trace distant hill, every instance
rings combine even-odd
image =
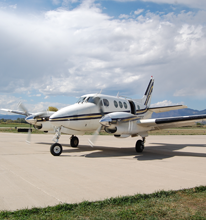
[[[188,108],[184,109],[174,110],[168,112],[158,113],[154,113],[152,114],[152,118],[157,118],[170,117],[174,117],[190,115],[195,115],[206,114],[206,109],[201,111],[195,110]],[[0,119],[4,118],[5,119],[17,120],[15,119],[19,118],[25,118],[25,116],[21,115],[14,114],[12,115],[1,115],[0,113]]]
[[[16,120],[18,118],[25,118],[25,116],[21,115],[14,114],[12,115],[1,115],[0,113],[0,119],[7,119]]]
[[[152,114],[152,118],[156,118],[169,117],[176,117],[180,116],[195,115],[206,114],[206,109],[201,111],[195,110],[188,108],[184,109],[174,110],[168,112],[158,113],[154,113]]]

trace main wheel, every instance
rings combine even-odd
[[[144,142],[142,140],[138,140],[136,143],[136,147],[135,145],[136,152],[138,152],[138,153],[143,151],[144,149]]]
[[[62,152],[62,148],[61,144],[57,143],[53,143],[55,144],[51,145],[50,149],[50,153],[54,156],[59,156]]]
[[[70,141],[71,148],[72,147],[77,147],[79,143],[79,139],[75,136],[73,136]]]

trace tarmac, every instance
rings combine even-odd
[[[137,138],[118,139],[112,136],[99,136],[94,148],[90,147],[88,140],[91,136],[79,136],[80,143],[78,148],[72,148],[69,144],[70,140],[68,135],[61,135],[60,142],[63,146],[63,152],[60,157],[55,157],[50,154],[50,146],[52,142],[53,135],[48,134],[42,135],[33,134],[31,144],[25,142],[27,134],[0,133],[0,210],[13,210],[36,207],[43,207],[52,206],[62,203],[78,203],[84,201],[95,201],[118,196],[134,195],[138,193],[151,193],[161,190],[175,190],[203,185],[206,185],[206,136],[200,136],[196,135],[192,136],[150,136],[146,139],[145,148],[143,153],[137,153],[134,148]]]

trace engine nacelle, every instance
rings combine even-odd
[[[108,133],[113,134],[118,138],[125,138],[131,136],[133,137],[139,135],[143,137],[147,137],[148,135],[148,131],[152,129],[149,127],[142,126],[137,124],[137,120],[141,118],[139,116],[124,112],[115,112],[106,115],[101,118],[100,123],[104,126],[104,130]]]
[[[114,137],[119,138],[126,138],[131,136],[127,134],[123,134],[121,135],[114,135]]]
[[[104,130],[108,133],[118,135],[126,134],[130,134],[131,132],[131,128],[130,130],[131,123],[127,122],[128,123],[122,123],[118,125],[114,126],[115,125],[108,126],[110,127],[105,127]]]
[[[34,125],[34,128],[41,131],[53,131],[54,133],[54,128],[52,124],[48,121],[46,121],[42,122],[39,126],[39,123],[38,125]]]

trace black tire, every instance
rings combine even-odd
[[[73,136],[70,141],[71,148],[72,147],[77,147],[79,143],[79,139],[75,136]]]
[[[142,140],[138,140],[136,143],[135,150],[136,148],[136,152],[140,153],[143,152],[144,148],[144,142]]]
[[[62,151],[62,147],[61,144],[57,143],[53,143],[55,144],[51,145],[50,149],[50,153],[54,156],[58,156],[61,155]]]

